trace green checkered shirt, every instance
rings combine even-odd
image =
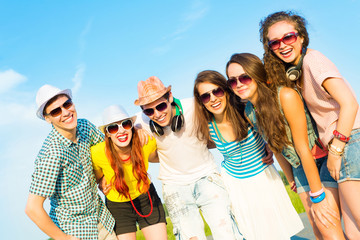
[[[30,188],[30,193],[50,199],[51,208],[49,214],[54,223],[67,234],[75,236],[81,239],[98,239],[98,222],[100,221],[110,233],[113,231],[115,222],[111,214],[107,209],[97,192],[97,186],[93,171],[90,153],[90,147],[104,140],[103,135],[92,123],[84,119],[79,119],[77,127],[77,144],[63,137],[54,127],[46,139],[35,161],[35,167]]]

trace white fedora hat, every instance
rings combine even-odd
[[[70,98],[72,98],[72,94],[70,89],[61,90],[53,86],[46,84],[47,85],[43,85],[38,91],[36,97],[36,103],[38,107],[36,114],[39,118],[44,120],[43,111],[45,106],[49,100],[58,95],[64,94],[68,96]]]
[[[102,118],[103,118],[103,125],[99,127],[100,130],[105,133],[105,127],[110,124],[113,123],[127,119],[131,119],[134,125],[136,118],[136,116],[134,116],[130,117],[129,115],[123,107],[119,105],[111,105],[104,110]]]

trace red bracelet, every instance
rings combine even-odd
[[[343,142],[348,143],[350,139],[350,137],[346,137],[346,136],[340,133],[336,130],[334,130],[333,133],[334,137],[338,139]]]

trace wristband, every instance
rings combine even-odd
[[[318,203],[324,200],[326,195],[324,191],[323,194],[322,192],[319,196],[315,198],[310,196],[310,201],[311,199],[312,203]]]
[[[343,142],[348,143],[350,139],[350,137],[347,137],[336,130],[334,130],[333,133],[334,137],[338,139]]]
[[[316,197],[320,195],[324,192],[324,190],[322,187],[321,190],[317,191],[318,192],[313,193],[310,191],[309,193],[311,197]]]

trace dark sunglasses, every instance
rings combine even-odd
[[[224,90],[222,88],[218,87],[219,88],[216,88],[212,90],[205,93],[204,93],[199,97],[203,104],[205,104],[209,102],[211,97],[210,93],[212,93],[214,96],[219,97],[225,96],[224,95]]]
[[[132,120],[130,119],[129,119],[122,121],[120,124],[116,123],[109,125],[106,127],[106,131],[110,134],[115,134],[119,132],[120,127],[124,129],[125,130],[130,130],[133,126]]]
[[[71,99],[68,99],[68,100],[64,102],[62,106],[56,108],[50,111],[50,113],[44,115],[48,116],[46,115],[51,115],[53,117],[57,117],[61,115],[62,113],[62,108],[67,109],[65,110],[69,110],[73,105],[73,103]]]
[[[159,104],[158,104],[155,108],[157,111],[162,112],[166,110],[168,105],[167,102],[163,102]],[[146,108],[148,109],[143,109],[143,113],[148,116],[152,116],[155,112],[154,108]]]
[[[273,40],[268,42],[268,46],[273,50],[276,50],[280,48],[281,42],[282,42],[287,45],[294,43],[297,39],[298,35],[299,34],[294,32],[290,32],[286,34],[281,39]]]
[[[251,83],[252,79],[249,75],[245,74],[243,74],[237,77],[234,77],[230,78],[227,80],[227,84],[233,89],[235,89],[237,86],[237,81],[238,81],[243,84],[247,84],[246,85]]]

